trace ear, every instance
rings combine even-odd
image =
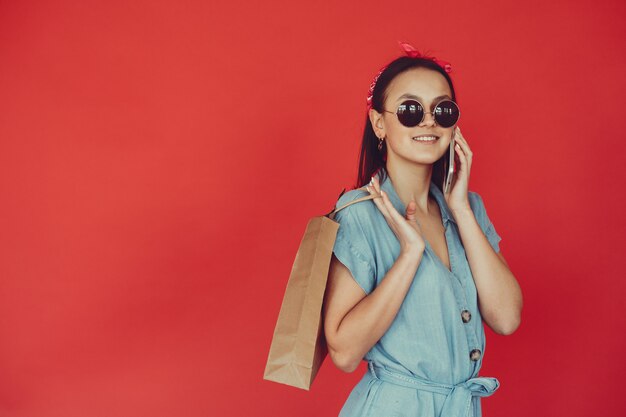
[[[369,110],[369,117],[372,127],[374,131],[378,137],[383,138],[386,136],[385,132],[383,116],[374,109],[373,108]]]

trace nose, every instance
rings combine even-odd
[[[420,126],[434,126],[436,125],[436,121],[434,117],[434,112],[424,112],[424,117],[421,123],[420,122]]]

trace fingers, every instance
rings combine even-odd
[[[407,206],[406,211],[406,217],[408,221],[415,222],[418,226],[421,234],[421,225],[420,225],[416,215],[416,202],[412,199]]]
[[[388,220],[393,220],[394,223],[399,223],[405,219],[402,216],[395,208],[389,198],[388,194],[380,189],[380,185],[377,177],[372,177],[371,183],[378,192],[382,197],[382,202],[379,206],[384,216],[388,218]],[[415,213],[416,211],[416,206],[414,202],[408,203],[410,208],[413,207],[409,213],[409,209],[407,206],[407,220],[409,215],[413,217],[409,220],[416,221]],[[412,207],[411,203],[414,205]]]
[[[459,144],[456,144],[455,147],[456,154],[460,161],[460,168],[457,170],[460,172],[465,172],[467,168],[466,167],[467,162],[466,157]]]
[[[459,160],[460,164],[460,168],[454,170],[459,172],[459,174],[463,173],[469,177],[469,173],[471,169],[473,152],[472,152],[467,141],[460,132],[460,129],[457,125],[455,136],[455,152],[456,156]],[[455,180],[457,177],[455,175]]]
[[[416,232],[410,232],[409,230],[413,229],[421,235],[421,227],[415,216],[416,210],[416,203],[412,200],[407,206],[407,218],[405,218],[395,209],[386,192],[382,191],[383,198],[385,205],[389,207],[389,214],[392,219],[386,219],[394,231],[399,240],[407,239],[414,240],[408,236]],[[413,222],[413,225],[409,224]],[[418,229],[415,229],[416,225]]]
[[[416,204],[413,200],[407,205],[406,214],[406,218],[400,214],[391,201],[388,194],[384,191],[380,189],[380,185],[377,178],[373,177],[371,183],[365,188],[371,193],[378,191],[378,196],[373,200],[385,218],[386,221],[398,239],[402,242],[406,241],[413,242],[420,240],[421,231],[421,227],[416,217],[417,208]],[[417,231],[418,237],[414,237]]]
[[[370,183],[374,188],[376,191],[376,192],[380,193],[381,191],[379,182],[377,178],[373,176],[371,179]]]
[[[391,217],[393,221],[398,223],[403,221],[404,219],[400,213],[396,210],[392,203],[389,199],[388,194],[383,191],[381,191],[381,192],[383,196],[383,200],[386,207],[388,207],[388,212]]]
[[[385,192],[381,190],[377,178],[372,177],[372,181],[370,183],[366,188],[370,193],[376,193],[378,196],[373,199],[374,202],[385,218],[387,222],[394,232],[397,233],[398,229],[396,224],[397,220],[396,216],[400,216],[395,209],[390,201],[388,196]]]
[[[382,190],[380,189],[380,185],[377,178],[372,177],[368,190],[372,190],[381,198],[374,198],[374,202],[378,207],[382,213],[385,217],[390,217],[389,209],[385,203],[384,199],[382,197]]]
[[[459,146],[462,151],[466,157],[466,158],[471,164],[471,161],[473,154],[466,139],[465,139],[461,133],[460,129],[457,125],[456,130],[457,128],[455,135],[455,141]],[[456,146],[455,144],[455,148],[458,149]]]
[[[382,200],[382,196],[378,193],[372,185],[368,185],[367,184],[366,189],[371,195],[375,195],[373,201],[376,205],[381,211],[384,211],[384,206],[381,200]]]
[[[380,183],[378,182],[378,178],[374,177],[373,176],[370,182],[370,188],[373,188],[380,198],[381,199],[374,199],[374,201],[379,207],[383,213],[384,214],[388,215],[389,213],[389,208],[386,206],[385,201],[382,197],[382,191],[380,188]]]
[[[416,204],[412,199],[407,206],[406,211],[406,216],[408,220],[415,221],[416,219]]]

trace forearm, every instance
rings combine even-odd
[[[352,309],[343,319],[339,325],[335,339],[335,347],[343,358],[342,362],[346,364],[347,371],[351,372],[357,367],[364,356],[371,348],[384,334],[390,326],[395,318],[412,282],[423,255],[423,250],[418,253],[414,252],[402,252],[377,287],[357,304]]]
[[[457,223],[478,294],[478,299],[480,311],[483,318],[494,331],[500,334],[510,334],[519,326],[522,306],[522,294],[519,284],[508,267],[496,253],[483,232],[470,207],[462,210],[454,211],[453,214]]]

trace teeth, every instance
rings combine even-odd
[[[420,141],[431,141],[436,140],[436,137],[434,136],[429,136],[425,137],[414,137],[413,140]]]

